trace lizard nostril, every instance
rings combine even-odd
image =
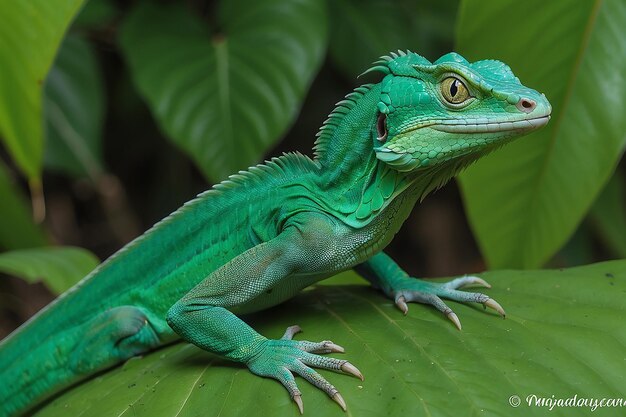
[[[536,106],[536,105],[535,101],[529,99],[523,98],[517,103],[516,107],[523,112],[528,113],[532,112]]]

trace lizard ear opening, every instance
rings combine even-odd
[[[377,140],[381,142],[385,142],[386,141],[388,132],[387,133],[386,119],[386,115],[383,113],[379,113],[376,124],[377,132]]]

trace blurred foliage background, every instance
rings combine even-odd
[[[472,60],[495,58],[507,62],[524,83],[546,93],[555,108],[550,126],[503,149],[470,169],[458,183],[452,182],[425,200],[412,215],[387,251],[414,276],[448,276],[496,268],[562,267],[626,257],[625,164],[620,162],[626,139],[625,103],[626,41],[620,30],[626,22],[626,8],[621,0],[494,2],[487,5],[477,0],[331,0],[134,1],[92,0],[14,2],[0,0],[0,138],[3,146],[0,155],[0,334],[1,338],[126,243],[203,190],[233,173],[282,152],[297,151],[310,155],[315,133],[337,102],[354,87],[377,78],[358,77],[378,56],[400,49],[410,49],[432,60],[454,49]]]

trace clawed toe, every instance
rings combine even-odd
[[[292,325],[294,326],[289,326],[285,331],[284,335],[280,338],[283,340],[292,340],[294,335],[301,332],[303,330],[297,325]]]
[[[330,341],[314,342],[292,340],[293,336],[302,330],[297,326],[291,326],[285,332],[283,337],[279,340],[264,340],[264,346],[260,353],[247,363],[250,370],[255,374],[276,379],[286,388],[302,415],[304,409],[302,396],[295,379],[296,374],[323,391],[345,411],[347,407],[343,398],[336,388],[313,368],[324,369],[343,372],[363,380],[363,375],[358,369],[348,361],[320,355],[318,353],[344,353],[344,348]]]
[[[331,398],[336,402],[337,402],[344,412],[347,410],[346,404],[343,398],[339,392],[336,392]]]
[[[303,402],[300,394],[296,394],[295,396],[294,394],[292,398],[295,403],[296,403],[299,410],[300,414],[303,414]]]
[[[341,370],[346,373],[350,374],[357,377],[358,378],[363,382],[364,378],[360,371],[353,365],[346,361],[346,362],[341,365]]]
[[[478,285],[488,288],[492,288],[486,281],[479,277],[473,276],[464,276],[450,281],[446,283],[435,283],[412,279],[402,284],[407,286],[397,290],[394,298],[396,306],[406,315],[408,312],[408,302],[417,302],[432,305],[445,315],[455,326],[459,330],[463,329],[457,315],[443,302],[442,298],[460,302],[480,303],[496,311],[505,318],[506,313],[503,308],[496,301],[484,294],[476,292],[459,291],[458,289],[471,285]]]
[[[453,322],[457,329],[460,331],[462,330],[462,327],[457,315],[453,312],[451,311],[446,315],[449,320]]]
[[[491,285],[483,279],[479,277],[471,276],[467,276],[467,283],[462,286],[471,285],[478,285],[487,288],[491,288]]]
[[[503,318],[506,317],[506,313],[499,303],[498,303],[493,299],[489,298],[482,304],[486,307],[484,308],[489,307],[497,311]]]
[[[396,297],[395,301],[396,305],[403,313],[405,316],[408,312],[408,306],[406,302],[406,300],[404,296],[400,295],[401,296]]]
[[[341,346],[333,343],[329,341],[324,343],[324,353],[344,353],[345,349]]]
[[[487,288],[491,288],[491,285],[481,278],[476,276],[464,276],[452,280],[442,285],[444,288],[456,290],[457,289],[466,287],[472,285],[476,285],[481,286]]]

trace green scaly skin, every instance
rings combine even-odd
[[[362,378],[360,372],[348,362],[317,354],[344,350],[330,341],[312,342],[291,340],[299,328],[291,327],[279,341],[265,338],[239,319],[236,314],[258,311],[284,301],[311,284],[353,267],[391,298],[406,314],[408,301],[433,304],[460,328],[458,317],[440,299],[482,303],[504,313],[501,307],[486,295],[456,290],[468,284],[488,285],[478,277],[463,277],[442,285],[410,277],[382,251],[402,225],[416,202],[475,160],[502,145],[547,123],[552,108],[543,95],[523,86],[504,63],[489,60],[471,63],[453,52],[432,63],[417,54],[400,52],[383,58],[369,70],[383,73],[382,82],[361,86],[339,103],[319,132],[314,159],[298,154],[288,154],[233,176],[188,203],[107,260],[82,281],[0,343],[0,416],[20,415],[58,391],[102,369],[179,338],[248,366],[253,373],[280,380],[302,412],[302,398],[294,379],[295,373],[324,391],[345,409],[343,397],[312,367],[340,370]]]

